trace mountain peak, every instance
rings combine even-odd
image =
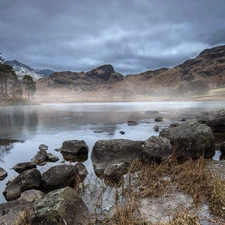
[[[106,81],[108,80],[111,74],[115,73],[113,66],[109,64],[105,64],[105,65],[100,66],[86,73],[87,76],[93,78],[98,78],[102,79]]]

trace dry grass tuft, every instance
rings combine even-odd
[[[216,179],[213,184],[213,188],[212,193],[209,200],[210,202],[210,209],[216,214],[222,217],[223,218],[225,218],[225,180],[220,179]]]
[[[30,225],[31,223],[32,218],[32,214],[30,210],[26,209],[25,209],[19,216],[15,223],[15,225]]]
[[[171,221],[167,223],[161,225],[201,225],[199,217],[195,214],[190,214],[190,213],[186,211],[182,212],[184,211],[179,211],[174,214],[176,215],[173,215],[172,221]]]
[[[191,195],[195,204],[197,205],[204,200],[207,195],[211,192],[212,181],[212,174],[208,171],[205,168],[205,161],[203,157],[202,157],[197,160],[194,160],[190,159],[185,162],[181,164],[175,164],[173,168],[173,177],[172,181],[174,181],[177,185],[179,189],[184,191]]]

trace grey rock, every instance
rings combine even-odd
[[[116,177],[120,177],[127,173],[128,165],[130,164],[123,162],[121,163],[117,163],[108,165],[105,169],[104,172],[104,176],[107,177],[115,178]]]
[[[163,120],[163,118],[161,117],[157,117],[153,120],[156,122],[162,122]]]
[[[40,144],[42,145],[39,145],[39,150],[41,151],[42,150],[47,151],[48,150],[48,146],[44,144]]]
[[[18,173],[20,174],[26,170],[34,168],[36,168],[36,164],[33,162],[22,162],[24,163],[19,163],[17,164],[13,167],[11,168],[14,170]]]
[[[152,128],[156,131],[154,132],[159,132],[159,126],[157,125]]]
[[[11,182],[7,185],[3,193],[7,201],[10,201],[18,199],[23,191],[39,187],[41,182],[41,174],[39,170],[35,169],[30,169],[25,171],[19,175]]]
[[[212,113],[210,113],[207,118],[206,124],[214,131],[212,132],[219,133],[224,133],[225,131],[225,109]]]
[[[21,195],[19,199],[17,200],[23,200],[31,202],[37,201],[35,200],[42,198],[45,194],[39,190],[31,189],[32,190],[27,190],[21,193]]]
[[[77,177],[79,178],[80,182],[83,182],[88,174],[88,172],[85,166],[85,165],[80,162],[76,163],[74,167],[75,167],[75,172]]]
[[[47,153],[46,162],[55,162],[59,161],[59,157],[58,157],[51,153]]]
[[[128,126],[133,126],[138,125],[138,122],[136,121],[129,121],[127,122]]]
[[[82,199],[75,190],[69,187],[64,188],[49,192],[44,198],[37,200],[34,204],[34,208],[31,225],[38,225],[43,224],[54,225],[58,224],[65,225],[86,225],[91,224],[90,221],[91,218],[88,209]]]
[[[0,167],[0,181],[5,179],[6,178],[8,174],[4,169]]]
[[[88,154],[88,147],[84,140],[68,140],[66,141],[64,141],[61,148],[60,149],[61,154],[62,154],[64,159],[66,160],[70,160],[71,158],[71,161],[74,161],[78,158],[75,157],[81,156],[87,156]],[[74,156],[76,159],[74,160],[73,160]]]
[[[174,147],[174,151],[175,151],[177,157],[182,160],[187,160],[185,159],[191,158],[195,159],[200,157],[204,155],[206,157],[204,158],[209,158],[213,157],[215,153],[215,149],[214,138],[212,130],[207,125],[198,123],[198,122],[190,120],[180,124],[174,127],[169,127],[165,129],[162,130],[159,135],[161,137],[165,137],[169,139]]]
[[[6,184],[7,185],[13,181],[18,175],[13,175],[15,176],[10,177]]]
[[[40,165],[45,162],[46,162],[47,157],[47,153],[46,150],[42,150],[38,151],[38,152],[31,160],[32,162],[38,165]]]
[[[79,176],[79,174],[82,178],[87,172],[86,170],[85,173],[83,167],[81,170],[81,166],[67,165],[58,165],[50,168],[45,172],[43,173],[42,178],[41,185],[42,183],[43,188],[48,190],[52,190],[65,187],[68,186],[75,187],[76,183],[76,176]]]
[[[16,222],[20,216],[23,212],[27,212],[31,214],[32,212],[33,207],[33,203],[22,200],[15,200],[17,201],[13,201],[5,203],[0,204],[0,224],[5,225],[9,225],[16,224]]]
[[[165,160],[170,156],[173,154],[173,147],[171,144],[169,139],[162,137],[160,137],[152,136],[144,142],[142,157],[142,160],[145,162],[155,162],[160,163]]]
[[[134,141],[126,139],[115,139],[111,140],[100,140],[96,142],[94,146],[92,151],[91,158],[94,169],[97,176],[103,176],[105,168],[111,165],[116,164],[125,163],[128,165],[135,159],[141,159],[142,147],[143,141]],[[118,171],[119,173],[119,169],[118,167]]]

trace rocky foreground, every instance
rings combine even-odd
[[[211,159],[215,154],[215,144],[219,144],[222,155],[225,154],[225,109],[214,113],[208,113],[202,114],[197,118],[185,121],[185,118],[181,123],[173,124],[159,132],[159,136],[153,136],[144,141],[135,141],[124,139],[104,140],[100,140],[95,143],[91,154],[91,158],[94,170],[97,176],[104,180],[103,184],[96,186],[84,182],[88,173],[85,167],[81,162],[54,166],[42,173],[37,169],[36,165],[48,162],[54,162],[58,160],[57,157],[47,152],[48,146],[43,144],[39,146],[39,152],[31,160],[31,162],[23,162],[14,166],[13,169],[20,174],[17,177],[9,181],[3,193],[8,202],[0,204],[0,222],[3,224],[49,224],[97,224],[104,214],[108,219],[113,218],[114,224],[120,224],[118,221],[118,211],[113,213],[110,209],[115,207],[122,195],[127,196],[124,205],[134,198],[125,193],[129,193],[138,179],[145,180],[154,170],[153,165],[157,164],[163,166],[166,162],[168,166],[166,170],[173,171],[171,176],[167,176],[165,170],[163,174],[154,174],[161,179],[154,183],[156,177],[152,181],[148,177],[149,184],[155,186],[138,186],[135,197],[139,196],[139,202],[141,204],[138,217],[140,220],[131,224],[149,224],[163,222],[162,218],[167,218],[168,223],[168,216],[158,213],[163,209],[172,207],[175,212],[176,209],[170,205],[181,204],[188,206],[192,204],[197,204],[198,198],[192,193],[185,194],[180,190],[178,191],[173,184],[167,185],[169,179],[178,182],[175,177],[178,173],[177,169],[179,164],[187,166],[187,170],[183,174],[182,183],[186,182],[185,174],[200,164],[198,159],[205,158],[207,165],[211,172],[207,172],[208,175],[225,172],[225,166],[222,161],[218,170],[216,164]],[[88,156],[88,147],[84,141],[76,140],[69,140],[64,142],[59,150],[65,159],[74,162],[80,159]],[[104,202],[109,196],[103,197],[107,193],[105,184],[116,187],[116,194],[107,207]],[[140,168],[132,165],[137,160],[147,172],[151,168],[151,172],[143,177],[137,173]],[[5,179],[7,174],[2,167],[0,173],[1,179]],[[173,189],[174,196],[163,193],[168,188]],[[162,201],[160,206],[160,200],[155,195],[151,195],[152,189],[157,190],[158,195]],[[204,215],[213,221],[214,217],[210,214]],[[131,174],[135,174],[133,180],[129,179],[126,184],[126,179],[131,177]],[[172,159],[178,161],[175,167],[171,162]],[[193,187],[202,180],[198,180],[192,183]],[[90,208],[91,201],[96,201],[94,205]],[[112,224],[106,220],[106,222],[100,224]],[[222,212],[225,205],[220,205]],[[206,179],[204,173],[201,179]],[[223,224],[214,222],[210,224]],[[150,215],[155,212],[155,217]],[[131,171],[131,167],[136,168]],[[103,190],[99,196],[99,191]],[[196,222],[191,224],[201,224]],[[163,194],[160,195],[161,190]]]

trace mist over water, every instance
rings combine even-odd
[[[54,150],[60,147],[65,140],[84,140],[87,144],[89,148],[89,153],[88,160],[84,162],[90,174],[93,172],[92,164],[90,158],[92,148],[97,140],[101,140],[122,138],[134,140],[145,140],[153,135],[158,136],[158,133],[154,131],[153,127],[157,124],[162,129],[174,122],[178,122],[183,118],[194,118],[202,112],[209,111],[213,111],[225,108],[225,101],[212,102],[139,102],[119,103],[84,103],[62,104],[46,104],[30,106],[8,106],[0,107],[0,167],[4,168],[8,172],[8,176],[4,181],[0,181],[0,192],[4,192],[5,184],[9,178],[17,173],[9,169],[18,163],[29,161],[37,152],[40,144],[45,144],[49,146],[48,152],[56,155],[61,159],[56,163],[49,163],[43,167],[37,167],[42,173],[53,165],[60,164],[64,157],[59,153]],[[128,126],[127,121],[137,121],[139,125],[133,126]],[[153,120],[159,116],[163,116],[163,122],[157,123]],[[4,196],[0,193],[0,202],[5,202]],[[124,135],[120,135],[120,131],[125,131]]]

